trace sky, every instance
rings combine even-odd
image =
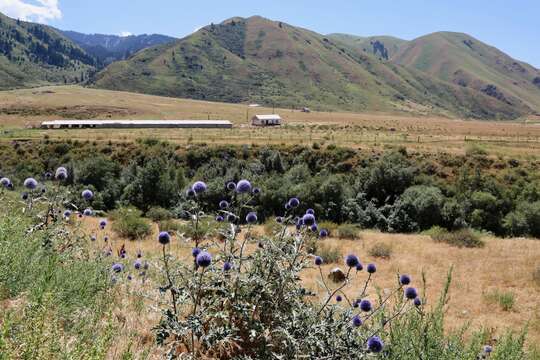
[[[64,30],[73,30],[86,33],[100,33],[124,35],[148,33],[157,33],[178,37],[186,36],[201,27],[213,22],[218,23],[230,17],[259,15],[309,29],[324,34],[339,32],[362,36],[377,35],[390,35],[409,40],[436,31],[454,31],[467,33],[480,40],[496,47],[514,57],[540,68],[540,0],[334,0],[330,1],[314,0],[171,0],[0,0],[0,12],[12,17],[49,24]]]

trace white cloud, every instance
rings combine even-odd
[[[122,31],[119,35],[119,36],[124,37],[132,36],[133,34],[133,33],[126,31]]]
[[[0,12],[1,12],[13,18],[29,21],[33,21],[42,23],[46,23],[50,20],[58,19],[62,18],[62,13],[59,7],[59,0],[35,0],[34,3],[29,3],[29,0],[0,0]]]

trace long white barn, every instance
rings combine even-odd
[[[41,128],[46,129],[66,129],[89,128],[232,128],[232,123],[227,120],[56,120],[52,121],[45,121],[41,123]]]

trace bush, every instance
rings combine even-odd
[[[441,223],[442,219],[441,213],[444,202],[444,196],[439,188],[431,186],[420,185],[410,187],[401,195],[393,210],[394,213],[390,216],[395,220],[390,223],[394,231],[413,231],[424,230]],[[404,221],[395,221],[399,219]],[[397,214],[400,212],[404,214]]]
[[[171,220],[163,220],[158,222],[158,227],[160,231],[175,232],[180,231],[184,228],[183,224],[177,221],[173,220],[169,219]]]
[[[359,229],[356,225],[352,224],[342,224],[338,226],[337,230],[337,234],[338,238],[343,239],[348,239],[355,240],[360,238]]]
[[[518,204],[516,210],[507,214],[503,221],[503,227],[508,235],[516,236],[529,235],[540,239],[540,201],[535,202],[522,202]]]
[[[487,302],[499,305],[503,311],[509,311],[513,309],[515,302],[515,295],[511,292],[503,292],[498,290],[494,290],[494,291],[484,294],[484,298],[485,298]]]
[[[318,249],[316,253],[317,255],[322,257],[324,261],[324,263],[330,264],[331,263],[340,263],[343,259],[343,255],[339,249],[339,248],[335,246],[331,246],[326,244],[318,245]]]
[[[319,230],[320,229],[326,229],[328,232],[329,236],[333,236],[336,235],[338,224],[335,223],[330,221],[322,221],[318,223]]]
[[[370,248],[368,252],[370,256],[378,258],[389,259],[391,256],[393,251],[392,246],[386,243],[376,243]]]
[[[111,213],[111,217],[113,220],[112,229],[121,236],[134,240],[135,239],[141,239],[147,236],[151,233],[151,227],[146,220],[142,218],[142,211],[131,207],[123,207],[125,208],[120,208]]]
[[[461,229],[456,231],[451,232],[445,231],[438,232],[431,236],[434,241],[440,242],[444,242],[450,245],[458,247],[475,248],[480,248],[485,246],[485,243],[481,240],[479,236],[469,229]]]
[[[146,212],[146,217],[150,219],[155,222],[172,219],[174,217],[173,216],[172,212],[164,208],[160,207],[152,207]]]

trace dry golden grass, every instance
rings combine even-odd
[[[360,240],[342,240],[330,238],[321,241],[327,245],[338,248],[343,256],[352,253],[356,253],[364,264],[376,263],[378,269],[374,278],[377,286],[383,290],[394,288],[398,272],[412,275],[414,286],[421,288],[422,273],[426,272],[427,280],[426,293],[429,307],[435,303],[442,290],[449,269],[453,267],[453,280],[451,285],[446,324],[449,331],[470,323],[472,329],[487,328],[496,334],[508,329],[520,330],[529,324],[529,343],[540,343],[540,287],[533,281],[533,272],[540,263],[540,241],[526,238],[506,239],[485,236],[486,247],[476,249],[458,248],[442,243],[436,243],[428,236],[413,234],[409,235],[380,233],[375,231],[362,231]],[[115,345],[116,351],[127,348],[126,339],[137,339],[131,346],[138,354],[148,350],[152,354],[160,354],[153,342],[151,328],[159,319],[158,309],[152,301],[118,296],[122,303],[115,312],[118,319],[122,319],[122,328],[127,336]],[[155,226],[155,233],[144,240],[132,241],[117,238],[114,233],[109,232],[116,247],[125,244],[129,254],[133,256],[137,250],[142,250],[145,257],[152,259],[153,264],[159,265],[161,247],[156,240],[157,226]],[[514,293],[515,305],[511,311],[504,311],[500,306],[486,300],[485,294],[496,290]],[[191,261],[191,249],[193,245],[174,238],[169,249],[173,255],[184,261]],[[324,295],[324,289],[319,280],[319,271],[314,268],[305,271],[301,276],[307,287]],[[370,257],[367,252],[376,242],[392,245],[392,257],[386,260]],[[360,291],[367,274],[363,272],[353,279],[353,288],[346,293],[349,298],[355,298]],[[150,282],[141,289],[154,296],[158,296],[155,290],[157,284]],[[322,265],[324,275],[337,266],[344,268],[343,263]],[[92,219],[84,225],[91,229],[96,229],[98,220]],[[368,298],[376,300],[375,289],[370,285]],[[259,227],[255,231],[262,234],[263,228]],[[250,251],[255,249],[255,244],[251,244]],[[96,245],[102,247],[103,243],[98,241]]]
[[[244,104],[230,104],[161,97],[131,93],[92,89],[75,86],[59,86],[0,92],[0,126],[11,129],[10,133],[0,135],[0,139],[41,138],[46,135],[53,139],[69,139],[107,141],[132,141],[137,138],[156,137],[178,143],[239,144],[299,144],[310,145],[314,142],[371,149],[387,145],[405,146],[418,151],[431,152],[442,150],[462,154],[468,141],[480,142],[493,154],[518,155],[527,156],[540,154],[540,125],[527,122],[510,122],[476,121],[427,116],[413,116],[401,113],[359,113],[321,112],[303,113],[297,110],[283,109],[274,110],[284,118],[286,126],[279,128],[251,128],[246,119],[256,113],[271,113],[274,109],[264,108],[249,108]],[[26,127],[39,125],[41,121],[60,118],[200,119],[230,119],[236,126],[231,130],[172,129],[150,130],[79,130],[21,131]]]

